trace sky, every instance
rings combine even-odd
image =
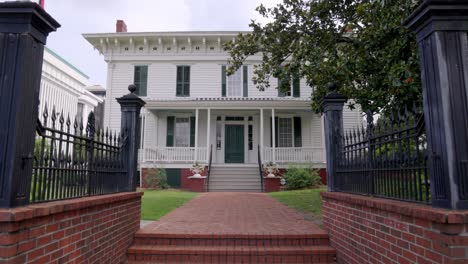
[[[45,0],[45,10],[55,18],[62,26],[56,31],[50,34],[47,41],[47,46],[90,77],[90,85],[98,84],[106,87],[107,67],[102,55],[96,50],[82,37],[82,33],[94,33],[115,32],[116,19],[123,19],[126,23],[129,32],[179,31],[222,30],[249,30],[248,25],[252,19],[264,21],[254,9],[261,3],[268,7],[276,5],[282,0],[152,0]]]

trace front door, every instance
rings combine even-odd
[[[244,163],[244,125],[225,125],[225,163]]]

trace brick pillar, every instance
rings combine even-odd
[[[468,145],[468,6],[468,2],[464,0],[425,0],[405,22],[405,26],[415,32],[419,49],[425,120],[429,155],[428,166],[431,182],[432,204],[437,207],[464,209],[468,209]]]
[[[347,98],[339,94],[335,90],[336,86],[331,83],[329,86],[329,92],[322,100],[321,104],[324,114],[324,130],[325,136],[326,158],[326,167],[328,191],[337,191],[340,179],[336,179],[336,161],[342,145],[341,140],[343,133],[343,108],[344,104],[347,100]]]
[[[124,150],[124,161],[126,165],[125,167],[127,171],[128,178],[127,183],[127,191],[136,191],[136,181],[138,176],[137,172],[138,152],[140,137],[140,126],[139,122],[140,110],[146,103],[134,93],[136,90],[136,86],[132,84],[128,88],[131,93],[116,99],[121,106],[121,130],[127,138]]]
[[[29,203],[30,184],[32,172],[36,122],[38,114],[39,96],[43,57],[43,50],[49,33],[56,30],[60,25],[36,3],[28,2],[6,2],[0,4],[0,122],[1,126],[0,133],[0,207],[10,207],[24,205]]]

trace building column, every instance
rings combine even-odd
[[[263,108],[261,108],[260,111],[260,156],[263,161],[263,157],[264,139],[264,117]]]
[[[198,138],[199,120],[199,109],[197,108],[195,112],[196,113],[195,118],[195,140],[194,145],[195,149],[194,160],[196,162],[198,158]]]
[[[276,142],[275,119],[275,110],[276,109],[272,108],[272,124],[271,128],[272,138],[272,162],[275,163],[276,161]]]
[[[207,110],[207,139],[206,137],[207,152],[206,159],[207,157],[207,162],[209,162],[210,148],[211,129],[211,110],[209,107]]]

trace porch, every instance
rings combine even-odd
[[[154,103],[148,102],[146,109],[142,114],[142,120],[140,158],[140,167],[147,167],[187,168],[196,162],[207,164],[211,155],[213,164],[258,164],[260,158],[262,163],[273,162],[284,168],[288,163],[306,163],[321,168],[325,166],[323,131],[323,118],[310,110],[309,101],[305,100],[273,100],[257,102],[251,98],[246,102],[239,97],[234,103],[228,100],[221,106],[217,106],[220,100],[216,99],[210,107],[198,104],[187,106],[192,100],[182,101],[167,107],[163,102]]]

